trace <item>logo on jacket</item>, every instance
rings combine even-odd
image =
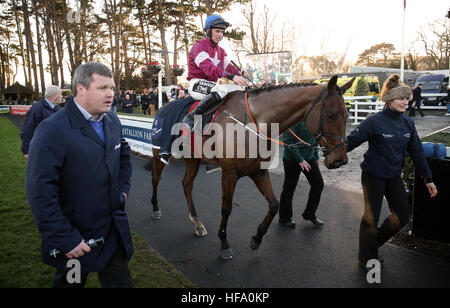
[[[391,134],[383,134],[381,135],[385,138],[392,138],[395,136]]]
[[[122,144],[117,144],[119,145],[115,145],[114,150],[120,149],[121,145]]]

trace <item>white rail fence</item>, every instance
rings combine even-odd
[[[346,103],[351,105],[349,118],[352,120],[352,125],[357,125],[361,121],[365,119],[369,116],[382,110],[385,104],[379,100],[372,102],[373,96],[354,96],[352,97],[345,97],[344,99]],[[424,106],[422,103],[421,109],[436,110],[447,110],[447,106]],[[447,96],[447,93],[441,93],[437,94],[422,94],[422,97],[428,97]]]

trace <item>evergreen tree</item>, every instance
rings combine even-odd
[[[364,74],[363,74],[359,80],[358,79],[355,91],[355,96],[368,96],[370,92],[370,89],[367,81]]]

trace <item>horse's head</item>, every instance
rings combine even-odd
[[[328,84],[322,91],[319,98],[313,104],[307,114],[305,120],[306,127],[317,137],[317,142],[323,149],[325,158],[324,162],[327,168],[332,169],[345,165],[348,161],[346,149],[346,129],[347,111],[344,104],[343,95],[352,85],[355,79],[355,77],[341,87],[337,87],[337,76],[333,76],[328,83]]]

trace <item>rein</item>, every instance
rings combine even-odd
[[[248,99],[248,93],[249,92],[245,91],[244,99],[247,112],[253,124],[255,125],[256,129],[256,133],[263,138],[267,140],[269,140],[282,146],[290,146],[292,145],[287,145],[283,142],[275,139],[269,138],[271,137],[266,136],[260,132],[258,127],[253,117],[249,108]],[[314,146],[304,141],[294,134],[290,128],[289,130],[300,142],[301,143],[308,146]]]

